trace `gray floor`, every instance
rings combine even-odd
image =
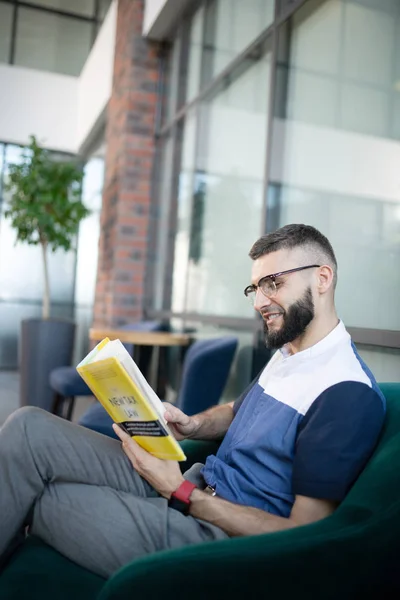
[[[0,371],[0,427],[10,414],[19,407],[19,373],[16,371]],[[76,397],[73,419],[73,421],[78,421],[80,417],[94,400],[92,397]]]

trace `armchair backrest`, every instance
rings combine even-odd
[[[379,384],[387,400],[387,417],[383,432],[373,455],[341,506],[330,517],[309,525],[275,533],[227,539],[155,554],[140,560],[121,570],[108,581],[101,596],[101,600],[130,597],[133,589],[137,596],[144,595],[150,600],[158,598],[160,594],[165,598],[176,597],[176,581],[180,590],[190,589],[191,600],[203,600],[205,589],[202,585],[193,586],[193,581],[203,581],[206,573],[206,595],[211,598],[264,597],[267,589],[271,598],[302,598],[332,600],[337,598],[398,597],[399,586],[398,569],[398,552],[400,531],[400,383]],[[151,586],[150,594],[148,582],[154,576],[161,584]],[[395,584],[395,592],[385,596],[386,587]]]
[[[391,510],[393,505],[399,505],[400,475],[400,383],[381,383],[379,385],[386,399],[387,405],[387,412],[383,430],[376,448],[370,460],[341,505],[339,510],[345,513],[361,513],[366,511],[372,515],[384,511]]]
[[[187,351],[183,366],[182,380],[176,405],[188,415],[193,415],[217,404],[220,399],[226,384],[238,341],[236,337],[223,337],[212,339],[198,340],[191,345]]]

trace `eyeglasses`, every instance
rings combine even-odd
[[[265,276],[260,279],[257,284],[252,284],[248,286],[244,289],[244,293],[247,298],[251,301],[254,306],[257,291],[258,287],[261,291],[267,298],[272,299],[276,295],[278,290],[276,280],[280,276],[311,268],[317,268],[322,265],[307,265],[309,266],[304,266]]]

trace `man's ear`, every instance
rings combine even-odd
[[[333,285],[333,280],[334,276],[332,268],[328,265],[324,265],[319,267],[317,275],[317,286],[319,293],[323,294],[327,292]]]

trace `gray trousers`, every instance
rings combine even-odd
[[[162,497],[136,472],[123,452],[119,442],[54,416],[38,408],[29,407],[13,412],[0,431],[0,556],[6,551],[14,537],[28,521],[31,532],[73,561],[105,578],[130,561],[153,552],[228,537],[221,529],[168,507],[167,500]]]

